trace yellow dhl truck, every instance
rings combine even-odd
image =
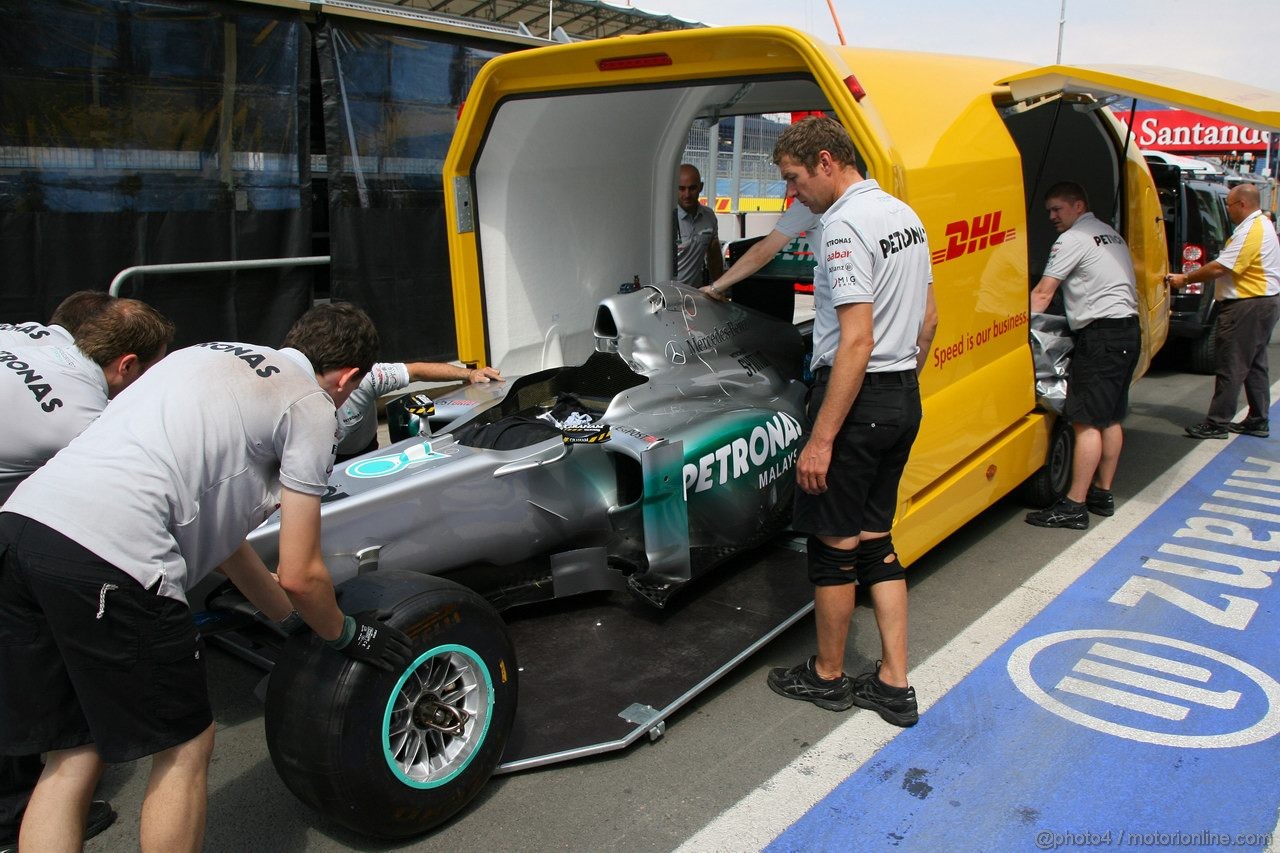
[[[761,27],[701,30],[534,49],[490,61],[471,88],[444,169],[460,359],[501,366],[512,382],[468,387],[434,401],[436,435],[413,436],[334,471],[324,509],[324,555],[342,586],[344,609],[380,611],[412,637],[416,656],[405,672],[382,674],[334,655],[317,640],[289,640],[272,672],[266,703],[267,741],[280,776],[302,800],[360,832],[399,838],[428,830],[464,807],[492,775],[600,753],[663,734],[666,718],[812,608],[802,556],[790,547],[747,549],[773,537],[788,513],[803,408],[802,335],[793,325],[671,282],[676,172],[692,122],[822,110],[848,127],[869,176],[916,208],[928,232],[941,325],[923,370],[924,423],[902,483],[894,539],[907,564],[1029,477],[1063,490],[1070,469],[1070,432],[1039,406],[1029,334],[1029,291],[1054,239],[1040,196],[1057,180],[1083,183],[1099,216],[1115,222],[1134,253],[1146,367],[1167,334],[1166,252],[1159,203],[1149,170],[1105,105],[1111,93],[1180,102],[1204,112],[1256,124],[1280,125],[1275,94],[1189,96],[1224,83],[1149,79],[1068,68],[1031,69],[1008,62],[826,46],[793,29]],[[534,411],[555,415],[568,388],[598,421],[508,447],[477,440],[497,428],[549,429]],[[633,593],[527,613],[527,602],[625,589]],[[270,523],[253,540],[265,558],[274,558]],[[698,589],[664,612],[652,608],[686,585]]]
[[[894,541],[908,563],[1030,477],[1046,478],[1046,494],[1066,490],[1072,434],[1038,405],[1028,326],[1030,293],[1056,236],[1043,209],[1043,192],[1056,181],[1075,180],[1088,190],[1092,211],[1121,231],[1133,253],[1144,347],[1138,377],[1167,338],[1169,297],[1164,232],[1157,193],[1141,153],[1106,106],[1120,95],[1173,104],[1230,120],[1269,128],[1280,122],[1280,96],[1226,81],[1161,68],[1034,68],[1010,61],[834,46],[784,27],[743,27],[610,39],[507,55],[486,65],[470,92],[444,169],[460,358],[494,364],[515,373],[580,362],[591,352],[595,304],[621,281],[670,279],[675,174],[692,121],[822,110],[848,128],[866,174],[918,211],[930,239],[940,326],[921,379],[925,418],[902,484]]]

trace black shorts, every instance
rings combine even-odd
[[[890,531],[897,505],[899,483],[922,419],[918,381],[914,370],[894,373],[868,373],[857,397],[836,438],[827,477],[827,492],[812,496],[797,487],[792,527],[796,532],[846,538],[866,531],[885,532]],[[823,370],[811,391],[807,408],[809,424],[813,422],[825,398],[827,373]]]
[[[1064,412],[1068,421],[1103,428],[1123,420],[1127,412],[1129,387],[1141,352],[1141,332],[1136,317],[1129,322],[1102,320],[1092,322],[1077,333],[1071,361]]]
[[[93,744],[105,763],[122,763],[185,743],[204,731],[212,722],[205,672],[204,646],[186,604],[144,589],[137,581],[54,530],[20,515],[0,513],[0,754],[23,755]]]

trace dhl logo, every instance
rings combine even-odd
[[[969,220],[961,220],[947,224],[945,233],[948,241],[946,248],[933,251],[931,257],[932,263],[938,264],[1006,242],[1016,238],[1016,229],[1012,228],[1005,230],[1001,229],[1001,210],[976,216]]]

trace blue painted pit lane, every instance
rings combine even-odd
[[[1280,442],[1241,436],[1226,444],[1211,462],[978,667],[924,713],[918,726],[898,735],[771,844],[769,850],[1000,850],[1201,847],[1265,849],[1276,826],[1280,794],[1275,772],[1280,763],[1280,673],[1277,571],[1280,566]]]

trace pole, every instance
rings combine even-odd
[[[739,212],[740,208],[742,157],[745,117],[739,114],[734,120],[733,153],[731,171],[730,210],[735,213]]]
[[[834,4],[834,0],[827,0],[827,2],[839,39],[841,45],[846,45],[847,43],[837,15]]]
[[[1066,0],[1061,0],[1059,26],[1057,47],[1056,64],[1061,64],[1062,58],[1062,52],[1065,24],[1066,20],[1065,15]]]

